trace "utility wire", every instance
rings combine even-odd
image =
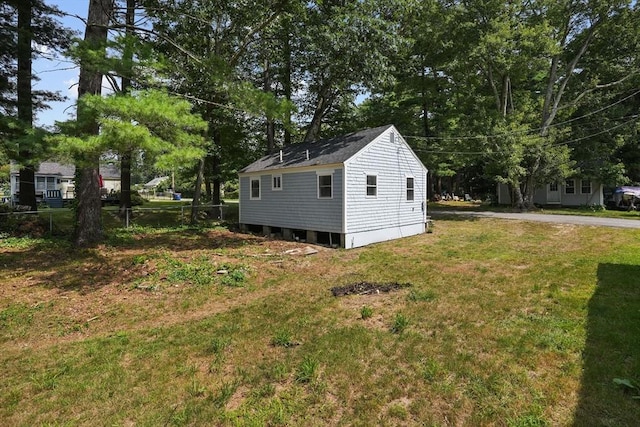
[[[402,135],[406,138],[426,140],[470,140],[485,139],[509,136],[528,134],[531,136],[541,136],[536,134],[544,128],[534,128],[536,129],[521,130],[490,135],[462,136],[453,136],[433,137],[409,135],[410,136]],[[551,124],[549,127],[558,127],[592,116],[615,106],[635,96],[640,93],[640,89],[631,94],[615,102],[580,116],[561,122]]]

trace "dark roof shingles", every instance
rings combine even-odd
[[[388,129],[392,125],[387,125],[360,131],[337,137],[288,146],[282,149],[282,162],[280,162],[280,152],[267,155],[242,169],[239,173],[245,173],[296,167],[314,166],[341,163],[347,160]],[[307,149],[309,153],[308,161],[306,153]]]

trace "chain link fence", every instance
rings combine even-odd
[[[131,208],[121,213],[117,207],[102,207],[101,216],[104,231],[120,228],[145,227],[180,227],[197,225],[202,226],[210,226],[224,222],[230,222],[237,221],[237,204],[205,205],[198,205],[194,213],[193,206],[184,204],[173,206],[138,207]],[[70,235],[73,231],[74,225],[74,211],[69,208],[46,208],[36,211],[12,211],[0,212],[0,237],[15,237],[30,236],[34,237]]]

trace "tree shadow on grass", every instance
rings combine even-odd
[[[259,244],[266,240],[252,235],[237,233],[222,229],[181,229],[156,234],[128,232],[106,238],[104,246],[86,249],[76,249],[66,240],[44,240],[27,248],[10,250],[3,253],[0,265],[0,277],[21,277],[30,279],[21,283],[48,288],[54,288],[62,292],[77,292],[81,294],[87,294],[119,281],[133,280],[140,274],[147,274],[142,266],[135,266],[134,259],[138,255],[164,251],[189,253],[198,250],[235,250],[247,246]]]
[[[174,251],[186,251],[200,249],[237,249],[252,244],[259,243],[265,239],[257,236],[235,232],[220,228],[216,229],[196,228],[186,228],[156,234],[147,232],[141,233],[131,232],[124,230],[112,236],[108,240],[109,244],[118,247],[124,247],[134,249],[160,249],[165,248]]]
[[[614,378],[624,378],[636,381],[640,380],[640,265],[600,264],[598,268],[598,281],[596,289],[588,304],[587,334],[583,357],[583,373],[578,405],[575,415],[575,426],[640,426],[640,401],[632,399],[632,395],[613,383]]]

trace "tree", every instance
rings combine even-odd
[[[0,46],[0,60],[3,66],[0,72],[0,109],[5,110],[0,122],[0,141],[6,154],[21,164],[19,192],[19,204],[28,206],[33,210],[37,210],[35,184],[35,170],[39,161],[47,153],[42,140],[44,131],[33,129],[34,112],[46,108],[47,102],[62,99],[58,94],[47,91],[32,91],[32,84],[36,79],[32,74],[32,61],[34,56],[40,54],[31,47],[36,43],[58,52],[69,44],[71,32],[60,25],[55,19],[61,13],[56,9],[48,6],[41,0],[11,0],[0,5],[0,17],[2,21],[0,28],[3,42]]]
[[[84,41],[94,55],[83,57],[80,64],[80,71],[78,87],[77,125],[76,129],[78,137],[87,138],[99,136],[99,125],[96,119],[95,112],[88,108],[84,102],[80,102],[85,95],[100,95],[102,91],[102,84],[103,72],[99,66],[99,62],[104,59],[108,27],[114,7],[113,0],[90,0]],[[97,150],[85,150],[77,153],[74,159],[76,164],[76,184],[77,192],[76,225],[74,242],[78,246],[89,246],[99,242],[102,238],[100,189],[99,184],[99,160],[101,152]],[[95,55],[98,61],[89,60]]]
[[[256,70],[250,50],[266,29],[275,24],[278,18],[288,9],[290,0],[250,1],[236,4],[191,0],[169,5],[164,2],[148,0],[143,3],[153,25],[152,34],[157,50],[166,60],[167,70],[166,81],[171,92],[183,95],[194,102],[194,109],[210,124],[207,136],[209,146],[201,170],[203,174],[202,180],[205,184],[214,204],[220,204],[220,191],[222,180],[239,168],[246,155],[256,149],[253,138],[246,124],[254,118],[256,109],[263,110],[274,104],[259,94],[263,90],[254,86],[243,72]],[[200,188],[197,184],[194,206],[198,204]],[[248,100],[255,100],[259,103],[249,106]]]

